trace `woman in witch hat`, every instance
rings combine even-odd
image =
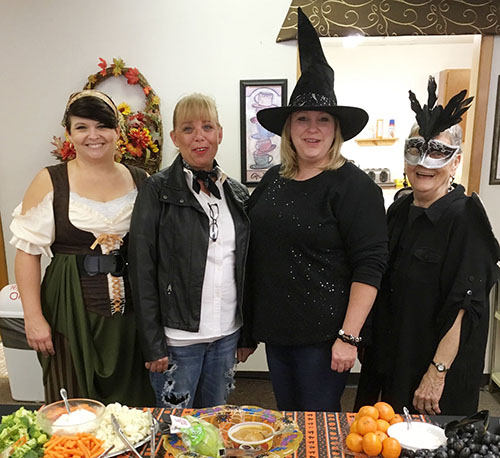
[[[345,159],[340,152],[342,143],[358,134],[367,123],[368,115],[363,109],[338,105],[333,88],[334,72],[328,64],[313,26],[299,8],[298,38],[302,74],[292,94],[289,106],[264,109],[258,112],[258,120],[265,128],[281,137],[281,165],[270,168],[249,200],[249,214],[251,221],[251,238],[247,268],[245,332],[250,327],[254,340],[266,343],[266,354],[279,410],[339,411],[341,398],[349,372],[356,360],[361,330],[374,300],[386,265],[387,239],[382,192],[367,175]]]
[[[488,333],[489,309],[489,291],[498,277],[496,262],[500,257],[499,249],[484,209],[477,195],[466,196],[464,187],[453,183],[455,173],[460,162],[462,133],[458,124],[473,98],[465,99],[466,89],[452,97],[446,106],[436,105],[436,83],[430,76],[428,86],[428,103],[422,107],[410,90],[410,100],[418,123],[405,143],[405,167],[413,192],[397,200],[388,210],[388,223],[390,242],[389,267],[374,309],[374,344],[367,349],[355,406],[376,402],[381,388],[383,400],[389,402],[397,412],[404,407],[425,414],[467,415],[476,412]]]

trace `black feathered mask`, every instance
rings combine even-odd
[[[463,90],[451,98],[446,106],[436,105],[437,99],[436,91],[437,87],[434,77],[429,76],[428,87],[428,102],[422,108],[414,93],[410,89],[409,94],[412,109],[416,114],[416,119],[419,126],[419,135],[428,141],[439,134],[462,120],[462,116],[470,107],[473,97],[466,98],[467,90]]]
[[[437,169],[446,166],[460,150],[460,145],[450,145],[434,138],[442,132],[457,124],[462,120],[462,116],[470,107],[473,97],[465,99],[466,89],[460,92],[451,98],[446,106],[436,105],[437,100],[436,91],[437,86],[434,78],[430,75],[428,85],[428,102],[422,108],[415,95],[410,89],[409,94],[412,109],[416,114],[416,119],[419,126],[419,136],[406,139],[405,145],[405,161],[412,166],[420,165],[430,169]]]

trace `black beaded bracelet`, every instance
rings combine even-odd
[[[346,334],[344,330],[340,329],[338,333],[338,337],[344,342],[356,347],[360,347],[359,346],[362,340],[362,337],[359,337],[348,334]]]

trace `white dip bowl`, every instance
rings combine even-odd
[[[403,448],[415,451],[419,449],[426,449],[433,450],[447,443],[447,439],[443,429],[435,425],[428,423],[413,421],[409,429],[407,422],[401,422],[390,426],[387,431],[388,436],[397,439]]]

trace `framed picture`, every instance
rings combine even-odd
[[[500,142],[500,75],[498,78],[497,89],[495,114],[494,123],[494,132],[493,136],[492,149],[490,171],[490,175],[489,184],[494,185],[500,184],[499,152]]]
[[[269,131],[258,123],[257,114],[260,110],[285,105],[287,101],[287,79],[274,79],[270,80],[240,80],[240,111],[241,133],[241,182],[249,186],[256,186],[265,173],[270,167],[279,163],[280,159],[280,137]]]

